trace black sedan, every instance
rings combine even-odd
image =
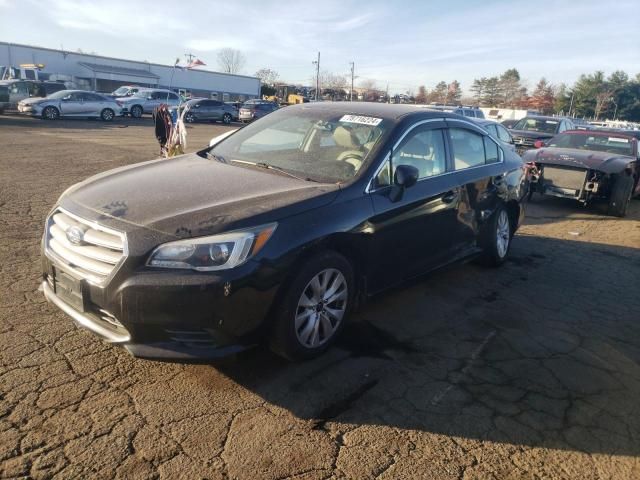
[[[512,237],[523,217],[522,199],[527,187],[523,163],[516,154],[505,150],[480,127],[458,115],[421,110],[410,106],[348,103],[320,103],[291,106],[274,112],[197,153],[124,167],[92,177],[66,190],[48,216],[43,241],[43,287],[46,297],[87,329],[141,357],[172,359],[206,359],[228,354],[267,338],[273,350],[290,359],[311,358],[328,348],[343,327],[351,310],[371,295],[442,266],[474,257],[489,265],[500,265],[507,257]]]

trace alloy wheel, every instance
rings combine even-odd
[[[314,348],[324,344],[335,334],[346,312],[348,297],[347,283],[345,277],[339,270],[331,268],[323,270],[314,276],[302,292],[296,309],[295,326],[296,337],[302,346],[309,348]]]
[[[509,219],[506,210],[501,210],[498,217],[497,221],[496,236],[496,247],[498,255],[501,259],[505,257],[509,246],[510,236],[510,230]]]

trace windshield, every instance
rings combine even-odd
[[[130,90],[130,87],[127,87],[124,86],[120,87],[113,92],[112,95],[119,96],[123,96],[127,94]]]
[[[332,112],[315,112],[283,109],[267,116],[263,119],[242,129],[212,149],[211,153],[229,163],[234,161],[251,162],[282,169],[303,178],[330,183],[342,183],[354,177],[364,164],[369,154],[391,127],[390,122],[377,117],[348,115]]]
[[[611,135],[611,136],[606,135],[580,134],[575,134],[561,134],[554,137],[548,142],[548,146],[553,147],[585,150],[598,151],[631,156],[633,155],[633,146],[631,140],[628,138]]]
[[[514,130],[532,131],[552,134],[556,133],[556,131],[559,121],[555,120],[540,119],[534,118],[523,118],[516,123],[513,127]]]

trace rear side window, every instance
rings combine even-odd
[[[507,129],[500,125],[496,125],[495,127],[496,127],[498,138],[502,141],[506,142],[510,142],[511,141],[511,137]]]
[[[488,137],[469,130],[457,128],[452,128],[448,130],[453,151],[455,170],[461,170],[497,162],[499,161],[500,157],[499,149],[496,143]]]
[[[496,130],[496,126],[492,124],[488,124],[490,125],[486,125],[485,128],[491,135],[496,136],[498,135]]]

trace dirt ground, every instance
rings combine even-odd
[[[270,479],[377,478],[500,479],[511,478],[640,479],[640,200],[634,200],[627,219],[610,218],[567,201],[538,199],[528,206],[526,224],[514,239],[510,261],[500,269],[486,269],[472,264],[453,267],[372,300],[349,324],[338,345],[319,359],[297,365],[285,362],[261,347],[215,364],[186,365],[139,360],[75,327],[70,319],[45,301],[38,289],[40,275],[39,244],[46,214],[66,187],[99,171],[156,157],[158,150],[149,120],[120,120],[110,124],[88,121],[47,121],[0,115],[0,477],[5,478],[147,478]],[[189,128],[190,151],[198,148],[229,127],[202,124]]]

